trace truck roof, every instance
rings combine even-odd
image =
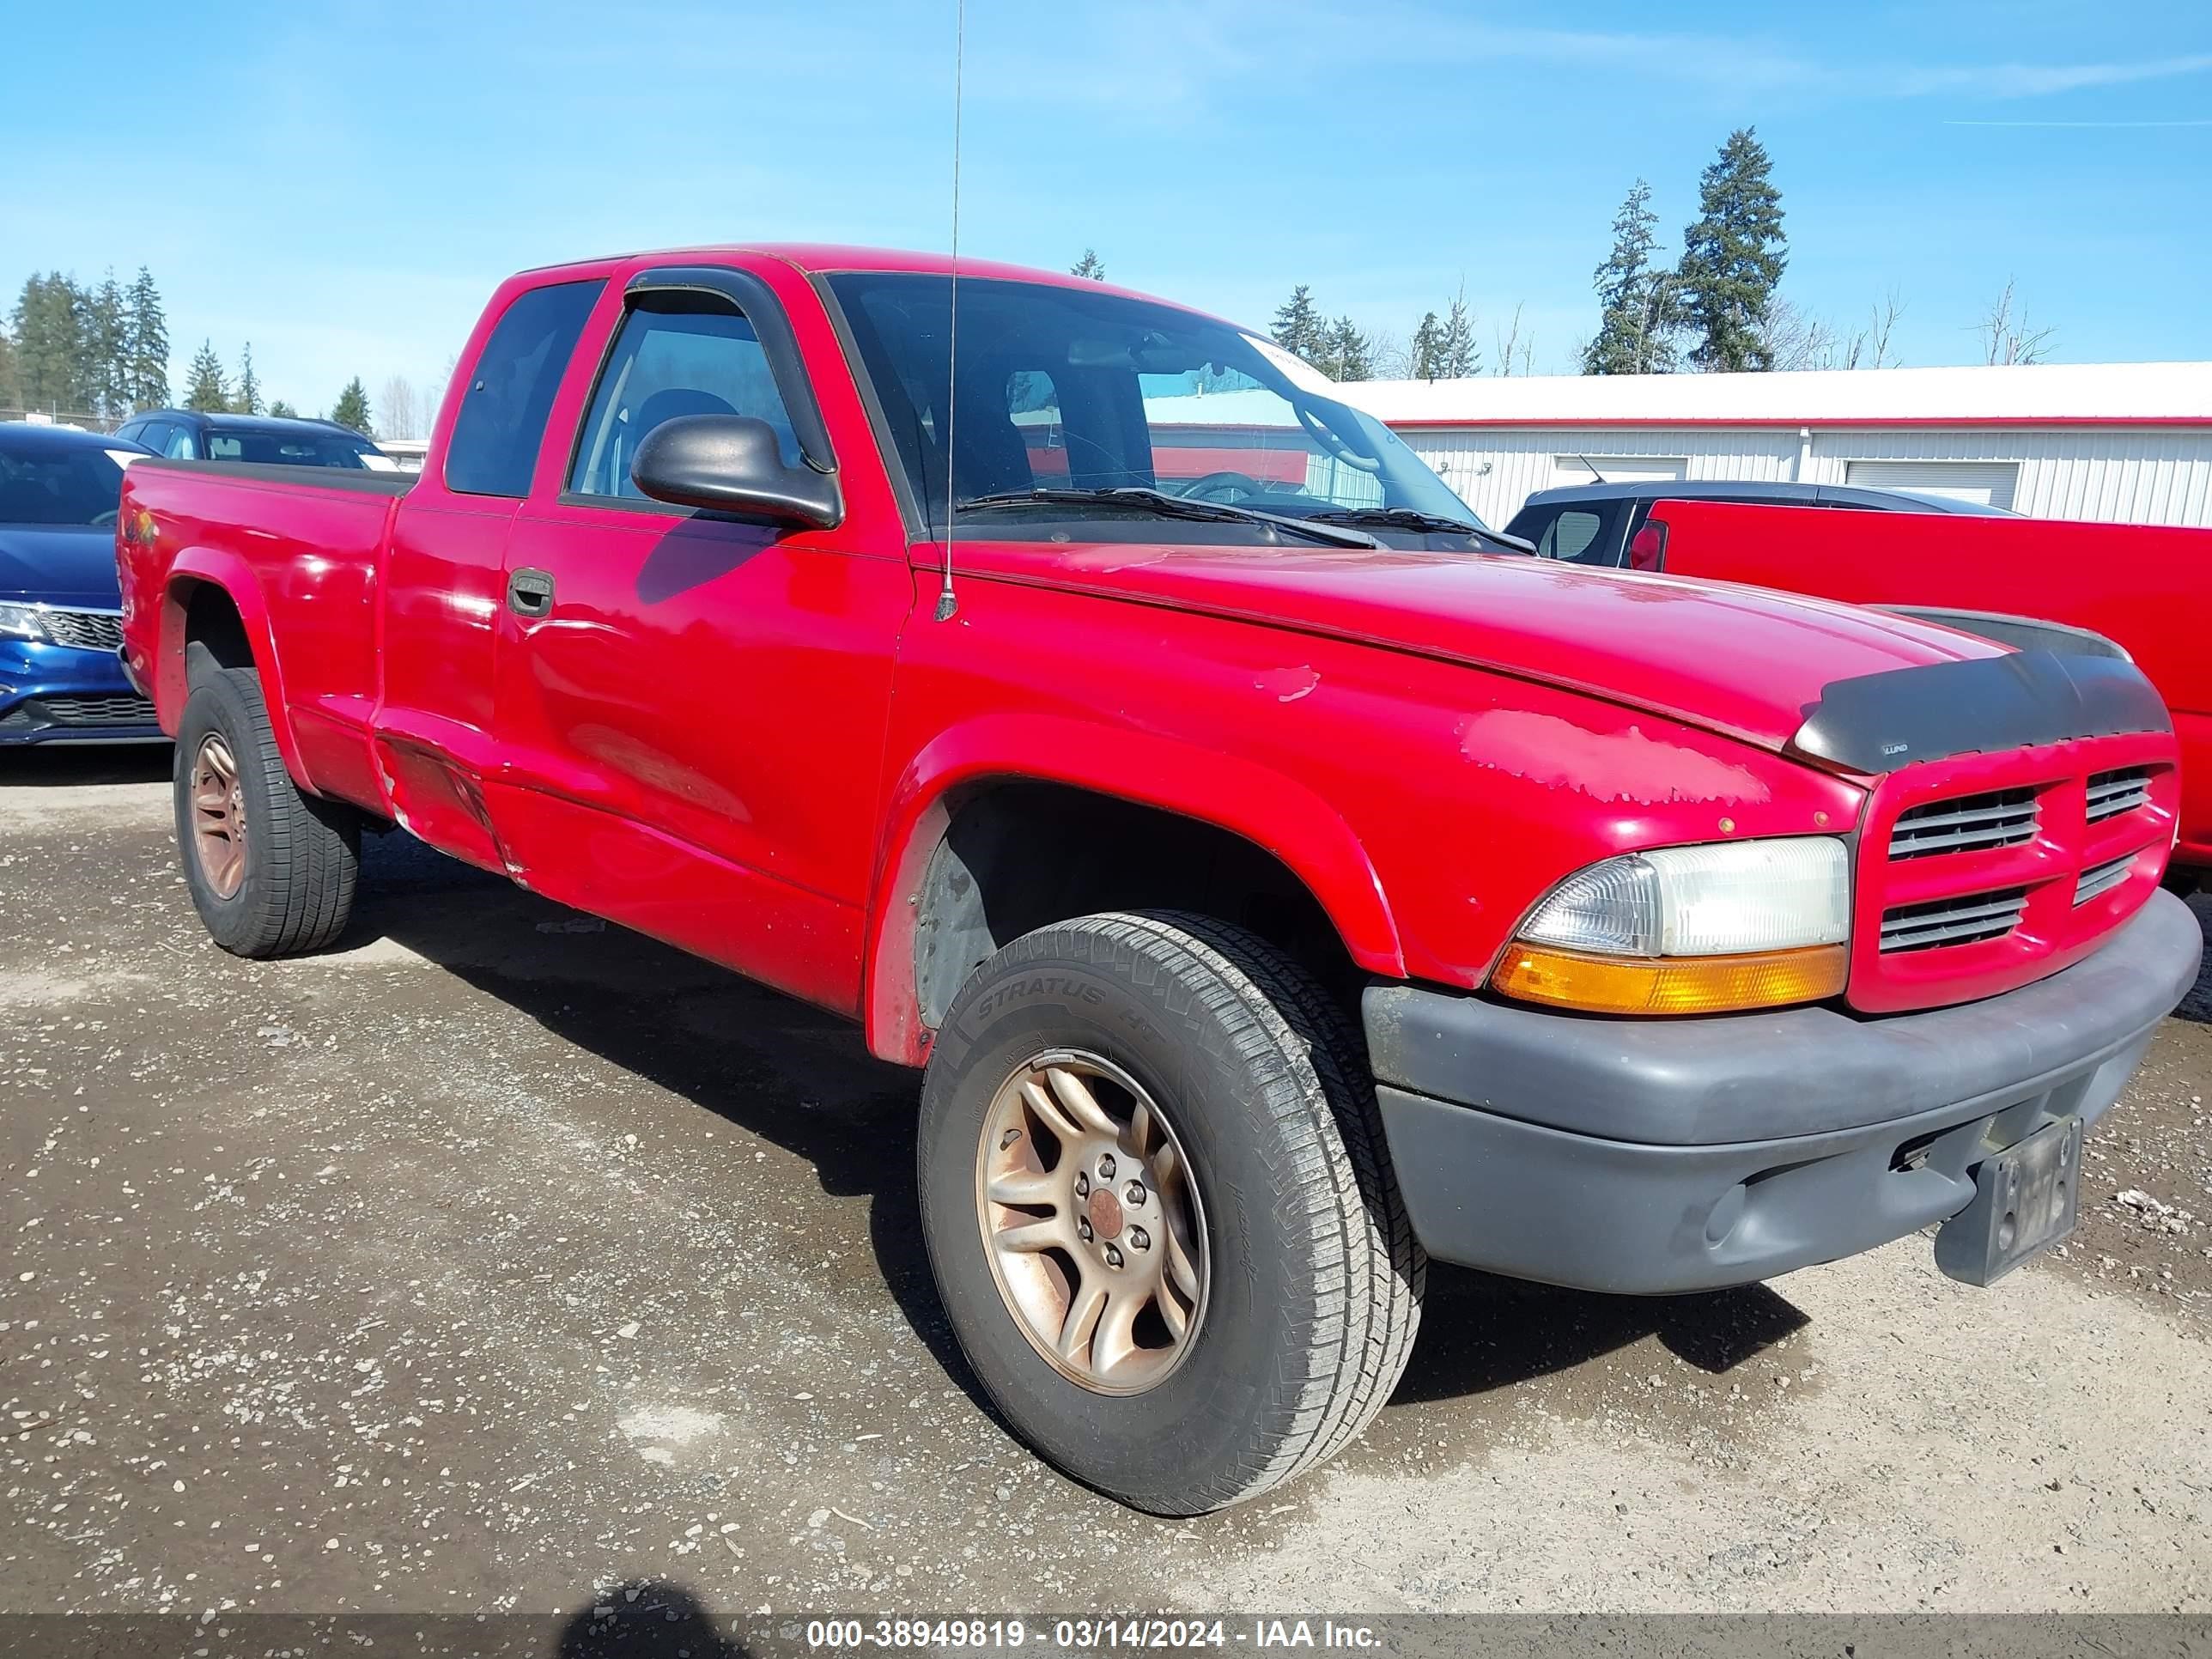
[[[735,255],[763,256],[781,260],[807,274],[858,272],[908,273],[960,276],[1013,280],[1092,291],[1112,292],[1185,311],[1194,309],[1153,295],[1060,271],[963,257],[957,263],[946,253],[837,244],[758,241],[640,250],[533,268],[520,274],[532,278],[602,276],[611,268],[643,260],[660,264],[715,264]]]

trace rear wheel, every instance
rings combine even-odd
[[[323,950],[340,934],[349,919],[358,878],[360,820],[349,808],[303,794],[293,783],[277,747],[258,677],[251,669],[222,668],[200,652],[191,663],[191,689],[177,734],[173,778],[176,827],[184,872],[196,908],[211,936],[226,950],[246,957],[271,957]]]
[[[1013,942],[974,974],[939,1031],[925,1083],[920,1147],[922,1224],[947,1311],[967,1358],[1012,1427],[1051,1462],[1103,1492],[1155,1514],[1196,1514],[1247,1499],[1334,1454],[1374,1417],[1402,1372],[1416,1328],[1425,1264],[1398,1199],[1363,1057],[1341,1015],[1300,968],[1255,937],[1205,917],[1117,913],[1052,926]]]

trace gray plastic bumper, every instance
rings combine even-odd
[[[2160,892],[2095,955],[2050,978],[1979,1003],[1872,1019],[1820,1008],[1713,1018],[1643,1022],[1552,1013],[1395,984],[1365,993],[1364,1019],[1394,1163],[1417,1236],[1437,1259],[1545,1282],[1612,1291],[1660,1294],[1748,1283],[1870,1248],[1958,1212],[1973,1198],[1979,1160],[2054,1119],[2094,1121],[2116,1099],[2148,1048],[2153,1030],[2195,981],[2205,941],[2187,906]]]

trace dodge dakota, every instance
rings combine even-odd
[[[177,740],[173,799],[185,883],[216,941],[251,957],[323,949],[346,927],[364,827],[395,823],[450,854],[853,1018],[875,1054],[917,1067],[922,1241],[964,1356],[1015,1431],[1067,1473],[1147,1511],[1188,1515],[1249,1498],[1343,1448],[1390,1396],[1413,1342],[1431,1257],[1565,1286],[1650,1294],[1752,1283],[1938,1224],[1936,1261],[1968,1282],[1988,1283],[2072,1227],[2083,1142],[2197,970],[2196,921],[2161,886],[2179,787],[2167,712],[2131,664],[2026,651],[1841,605],[1540,561],[1490,533],[1393,435],[1265,339],[1211,317],[1085,280],[853,248],[745,245],[601,259],[521,274],[499,289],[468,342],[419,477],[148,459],[128,470],[117,522],[127,666]]]

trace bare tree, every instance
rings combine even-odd
[[[396,374],[388,377],[383,385],[376,406],[379,411],[380,436],[394,439],[415,439],[423,435],[421,402],[406,376]]]
[[[1376,328],[1367,332],[1366,340],[1374,377],[1381,380],[1413,378],[1410,352],[1402,337],[1389,328]]]
[[[2056,337],[2055,327],[2031,328],[2024,303],[2016,298],[2014,279],[2008,277],[2004,288],[1975,329],[1982,341],[1986,365],[2024,365],[2045,361]]]
[[[1828,325],[1779,294],[1769,299],[1759,323],[1758,337],[1762,352],[1774,371],[1800,371],[1835,367],[1839,348]]]
[[[1777,370],[1848,370],[1897,366],[1892,343],[1894,327],[1906,307],[1893,289],[1881,302],[1870,307],[1869,326],[1845,336],[1826,320],[1806,311],[1784,296],[1778,295],[1770,301],[1759,337]]]
[[[1864,335],[1856,337],[1864,342],[1865,368],[1875,368],[1900,366],[1893,349],[1893,331],[1907,307],[1893,288],[1886,294],[1882,301],[1870,307],[1870,326]],[[1861,367],[1856,356],[1850,367]]]
[[[1494,373],[1499,376],[1528,375],[1533,373],[1534,337],[1532,334],[1524,334],[1522,327],[1523,305],[1517,302],[1510,325],[1493,331],[1498,351],[1498,362]]]

